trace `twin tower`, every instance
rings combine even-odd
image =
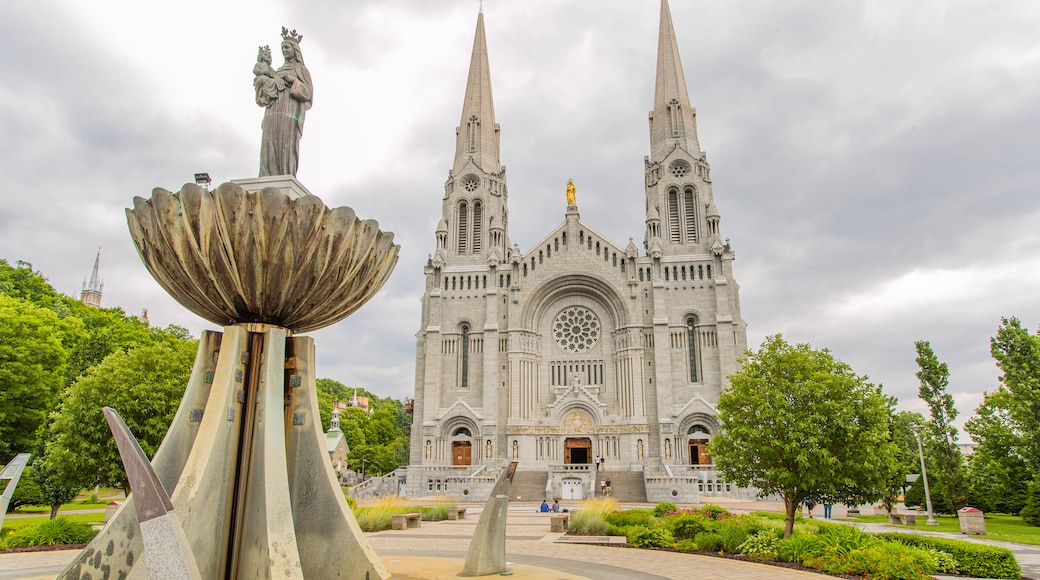
[[[646,224],[641,247],[608,240],[582,219],[571,195],[561,222],[532,248],[522,249],[509,238],[508,185],[500,157],[501,130],[495,119],[483,14],[478,17],[461,118],[456,133],[454,162],[445,184],[435,249],[426,265],[421,325],[417,334],[414,423],[411,440],[408,493],[464,495],[445,474],[447,466],[499,466],[516,459],[522,471],[580,471],[598,456],[612,469],[641,471],[681,465],[712,469],[704,444],[718,431],[716,403],[748,345],[732,268],[734,254],[720,232],[720,214],[714,202],[710,167],[698,141],[695,109],[691,106],[667,0],[662,0],[654,104],[649,117],[650,155],[644,159]],[[583,195],[612,196],[619,205],[638,199],[629,192],[585,191]],[[581,490],[557,489],[556,497]]]

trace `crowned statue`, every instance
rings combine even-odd
[[[299,162],[299,144],[302,134],[306,112],[311,107],[313,95],[312,79],[304,61],[300,47],[303,37],[294,30],[290,31],[283,27],[281,49],[285,64],[277,69],[272,69],[270,48],[266,46],[261,47],[253,70],[256,103],[266,109],[263,119],[259,176],[296,175]]]

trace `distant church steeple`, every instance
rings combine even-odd
[[[691,105],[671,17],[668,1],[662,0],[661,8],[654,107],[650,117],[652,150],[651,160],[660,161],[678,145],[695,158],[700,156],[700,150],[696,128],[696,111]]]
[[[473,265],[502,262],[507,252],[507,217],[505,168],[500,161],[500,128],[495,119],[489,63],[484,24],[484,16],[482,10],[478,15],[461,117],[456,133],[456,149],[453,163],[445,188],[442,221],[436,233],[437,247],[430,265],[438,269],[449,263]]]
[[[81,302],[89,306],[96,307],[100,307],[104,284],[99,275],[100,248],[99,248],[89,280],[84,279],[80,297]]]

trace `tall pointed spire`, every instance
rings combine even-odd
[[[100,307],[101,300],[104,284],[100,277],[99,272],[100,247],[96,256],[91,275],[88,281],[84,280],[80,298],[82,302],[90,306]]]
[[[485,172],[496,173],[500,171],[499,148],[499,127],[495,121],[488,56],[484,26],[483,11],[478,14],[468,79],[460,123],[457,129],[457,141],[455,158],[453,168],[456,173],[471,159]]]
[[[677,145],[687,150],[690,155],[696,158],[700,156],[700,150],[696,129],[696,114],[690,102],[673,26],[668,0],[662,0],[661,5],[659,39],[654,106],[651,124],[651,160],[660,161]]]

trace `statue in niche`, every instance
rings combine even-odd
[[[573,180],[569,180],[567,185],[566,192],[566,197],[568,206],[576,206],[576,189],[573,183]]]
[[[425,459],[429,460],[430,459],[431,459],[432,452],[432,448],[431,441],[427,439],[425,446]]]
[[[514,460],[518,459],[519,452],[518,451],[518,441],[514,439],[512,446],[513,450],[512,451],[513,458]]]
[[[637,443],[637,459],[642,461],[643,457],[643,440],[638,438]]]
[[[492,452],[493,448],[492,443],[489,439],[486,442],[485,459],[490,460],[492,456]]]
[[[281,48],[285,63],[276,70],[271,67],[271,55],[269,47],[261,47],[253,71],[257,105],[266,108],[262,124],[261,154],[259,173],[260,177],[276,175],[296,175],[299,162],[299,144],[302,134],[306,111],[312,106],[313,88],[310,74],[304,63],[300,45],[302,38],[295,30],[289,31],[283,27]]]
[[[664,451],[665,453],[665,459],[671,459],[671,446],[670,439],[665,439]]]

